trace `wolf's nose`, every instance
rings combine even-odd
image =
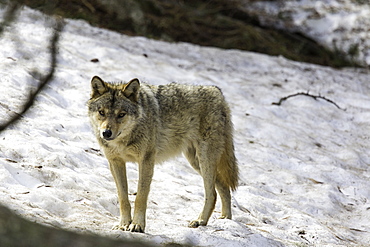
[[[108,129],[106,130],[104,130],[103,133],[102,132],[104,138],[107,139],[111,137],[112,135],[112,131]]]

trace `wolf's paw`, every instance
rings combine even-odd
[[[130,224],[130,225],[127,230],[128,231],[135,232],[144,233],[144,226],[142,226],[139,224]]]
[[[188,227],[193,228],[198,228],[199,226],[203,226],[207,225],[207,222],[206,222],[202,220],[193,220],[195,221],[191,221],[188,226]]]
[[[113,226],[112,230],[117,230],[128,231],[130,224],[131,223],[122,225],[121,224]]]
[[[226,216],[222,215],[222,216],[217,219],[231,219],[231,216]]]

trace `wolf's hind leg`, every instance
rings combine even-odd
[[[222,205],[221,219],[230,219],[232,218],[231,207],[231,196],[229,187],[225,185],[219,180],[218,176],[217,175],[216,182],[216,189],[220,196]]]
[[[203,209],[197,220],[190,222],[189,227],[195,228],[199,226],[203,226],[207,225],[209,219],[214,209],[216,201],[217,196],[215,188],[216,184],[216,163],[217,157],[211,157],[207,151],[208,147],[204,147],[201,153],[195,155],[195,157],[198,157],[200,174],[202,175],[204,184],[205,194],[205,201]]]
[[[189,147],[188,148],[185,152],[184,150],[184,154],[191,166],[200,174],[201,174],[200,170],[199,161],[196,155],[196,150],[193,145]]]
[[[214,209],[216,201],[217,194],[216,193],[215,186],[215,182],[211,174],[207,174],[208,177],[203,177],[204,182],[205,194],[205,200],[203,209],[201,213],[198,218],[198,219],[195,220],[190,222],[189,227],[195,228],[199,226],[203,226],[207,225],[209,219]]]

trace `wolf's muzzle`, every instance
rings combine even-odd
[[[108,129],[107,129],[105,130],[104,130],[102,134],[105,140],[106,139],[110,139],[112,135],[112,131]]]

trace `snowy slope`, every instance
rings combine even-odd
[[[348,58],[353,60],[364,66],[370,65],[370,3],[368,0],[327,0],[323,1],[309,0],[269,1],[240,0],[241,8],[248,13],[259,18],[260,22],[264,25],[301,33],[333,51],[340,51],[348,56]]]
[[[202,246],[365,246],[370,240],[370,183],[369,179],[370,121],[370,76],[366,71],[350,69],[340,70],[289,61],[283,58],[238,51],[201,47],[183,43],[171,44],[138,37],[130,37],[92,27],[82,21],[67,21],[61,40],[55,79],[39,97],[33,108],[15,125],[0,134],[0,202],[27,218],[40,223],[82,232],[91,232],[118,238],[144,239],[159,244],[171,242],[187,243]],[[218,202],[208,226],[195,229],[187,228],[188,222],[197,217],[203,203],[202,180],[181,156],[156,167],[148,205],[146,235],[110,230],[120,218],[114,181],[89,125],[86,104],[90,92],[90,78],[95,75],[111,81],[130,80],[134,77],[151,84],[164,84],[174,81],[191,84],[217,85],[222,89],[232,109],[235,132],[235,145],[241,173],[240,187],[233,195],[233,220],[219,220],[220,206]],[[0,56],[1,62],[0,78],[3,90],[0,96],[0,115],[2,120],[17,112],[28,89],[36,86],[37,71],[47,74],[48,58],[47,50],[52,21],[36,12],[25,8],[15,24],[1,38]],[[325,100],[299,96],[284,101],[281,106],[270,104],[289,94],[308,91],[312,94],[324,96],[338,104],[342,109]],[[136,164],[128,164],[130,201],[134,202],[138,172]],[[95,58],[99,59],[97,63],[90,62]]]

